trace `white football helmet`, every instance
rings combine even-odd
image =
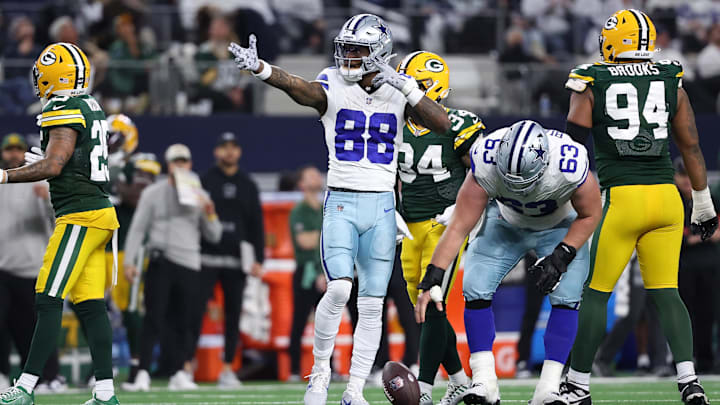
[[[543,127],[535,121],[525,120],[513,124],[502,139],[497,154],[497,170],[503,179],[508,189],[516,193],[526,194],[531,191],[542,176],[548,164],[549,156],[549,149],[547,136]]]
[[[343,26],[334,40],[335,50],[334,56],[337,68],[345,79],[352,82],[360,81],[364,75],[378,70],[378,68],[362,62],[362,57],[349,58],[345,55],[356,46],[368,47],[370,51],[369,57],[379,57],[388,62],[392,55],[392,35],[390,29],[381,17],[371,14],[359,14],[350,18]],[[355,61],[360,61],[361,65],[352,69],[351,65]]]

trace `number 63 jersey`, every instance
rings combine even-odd
[[[39,118],[38,124],[41,128],[41,149],[45,153],[49,140],[49,130],[58,127],[67,127],[76,131],[77,135],[74,153],[65,165],[59,176],[49,179],[51,200],[56,217],[74,213],[95,210],[112,207],[106,188],[109,182],[109,173],[107,163],[107,139],[108,125],[103,111],[97,101],[90,94],[76,97],[58,96],[50,99]]]
[[[586,147],[572,140],[570,136],[559,131],[546,129],[545,133],[548,138],[548,151],[534,151],[529,153],[548,153],[548,165],[543,174],[529,192],[523,194],[509,190],[496,166],[496,154],[501,141],[509,128],[502,128],[491,133],[475,142],[470,150],[472,170],[475,180],[488,194],[490,198],[496,200],[502,217],[514,226],[536,230],[552,228],[574,212],[570,199],[577,188],[584,183],[589,173],[589,161]]]
[[[638,184],[656,184],[673,183],[673,171],[669,150],[669,140],[672,130],[671,123],[677,108],[678,87],[682,86],[683,68],[677,61],[665,60],[653,62],[604,64],[600,63],[581,65],[573,69],[565,86],[570,90],[581,93],[589,86],[594,98],[592,117],[593,125],[592,132],[595,149],[595,157],[600,185],[603,189],[614,186]]]
[[[325,137],[329,158],[327,182],[328,186],[359,191],[393,191],[396,180],[398,150],[402,141],[402,131],[404,123],[404,113],[407,102],[401,92],[386,83],[372,93],[366,92],[359,84],[349,82],[342,78],[334,66],[323,70],[316,79],[324,88],[327,96],[327,109],[321,119],[325,132]]]

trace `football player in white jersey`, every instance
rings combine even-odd
[[[240,69],[251,71],[257,78],[284,91],[299,104],[315,108],[321,116],[329,155],[328,188],[324,203],[323,229],[321,236],[321,260],[328,282],[327,289],[316,310],[314,342],[314,365],[304,400],[306,405],[322,405],[326,404],[330,375],[330,360],[344,307],[350,296],[354,267],[359,274],[358,323],[355,331],[350,379],[342,399],[342,405],[366,405],[362,391],[378,349],[382,326],[381,317],[383,303],[395,255],[396,219],[393,189],[396,181],[397,159],[405,118],[409,116],[435,131],[446,133],[450,126],[446,111],[434,101],[426,97],[414,79],[396,72],[388,63],[392,55],[392,36],[390,30],[381,18],[370,14],[361,14],[352,17],[344,24],[334,41],[336,66],[323,70],[315,81],[309,82],[258,59],[255,35],[250,36],[248,49],[233,43],[230,48]]]
[[[471,150],[472,168],[458,194],[456,208],[449,225],[439,242],[425,276],[418,288],[425,291],[418,300],[415,317],[424,322],[425,308],[431,300],[441,308],[442,302],[432,295],[442,281],[444,270],[453,260],[466,237],[485,211],[486,217],[475,239],[471,241],[466,253],[463,292],[466,300],[465,323],[468,342],[471,353],[472,385],[463,397],[465,404],[498,404],[500,397],[492,350],[495,328],[491,304],[494,293],[504,277],[530,249],[534,249],[540,258],[529,270],[537,277],[537,288],[549,296],[552,309],[545,333],[545,359],[540,379],[530,405],[566,404],[558,394],[562,370],[574,341],[577,328],[578,310],[584,283],[589,273],[589,251],[587,241],[599,222],[602,212],[599,186],[590,171],[586,148],[560,131],[543,129],[537,122],[521,120],[510,127],[498,130],[476,141]]]

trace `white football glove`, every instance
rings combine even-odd
[[[711,237],[717,228],[718,226],[718,220],[709,189],[706,187],[705,189],[698,191],[692,189],[692,199],[693,203],[691,215],[691,229],[694,234],[700,234],[703,241]]]
[[[45,158],[45,157],[40,147],[32,147],[31,150],[24,153],[25,164],[28,165],[32,164]]]
[[[256,37],[254,34],[250,34],[248,42],[249,44],[249,48],[244,48],[233,41],[227,49],[235,56],[235,62],[238,68],[242,70],[248,70],[254,72],[258,70],[260,66],[260,61],[258,57],[256,46]]]
[[[452,216],[454,212],[455,206],[455,204],[448,206],[442,213],[435,216],[435,221],[442,225],[447,226],[449,223]]]
[[[442,303],[443,301],[443,293],[441,287],[437,285],[434,285],[434,286],[430,288],[429,292],[431,300],[434,302],[438,303],[438,302]]]
[[[414,239],[406,223],[398,211],[395,211],[397,231],[396,239],[396,243],[399,244],[403,241],[403,239],[407,237],[408,239],[412,240]]]
[[[363,57],[363,62],[371,67],[375,67],[380,71],[372,80],[372,85],[379,88],[382,84],[386,83],[394,87],[402,92],[406,97],[414,89],[419,89],[416,80],[408,75],[399,73],[393,68],[385,60],[378,56],[373,57]]]

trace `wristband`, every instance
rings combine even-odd
[[[268,79],[271,76],[272,72],[272,66],[268,63],[263,60],[258,61],[263,63],[263,69],[258,73],[252,72],[253,76],[254,76],[259,79],[264,81]]]
[[[710,192],[708,186],[702,190],[698,191],[692,189],[692,195],[693,205],[698,211],[702,211],[714,208]]]
[[[409,92],[406,96],[408,103],[411,107],[415,107],[425,95],[423,91],[418,88],[415,88]]]
[[[7,183],[8,178],[6,170],[0,169],[0,184]]]
[[[560,242],[554,250],[554,254],[566,265],[569,265],[571,261],[575,258],[576,254],[576,250],[574,247],[563,242]]]
[[[445,270],[430,263],[427,267],[425,274],[421,282],[417,286],[418,290],[428,291],[434,286],[441,286],[445,274]]]

